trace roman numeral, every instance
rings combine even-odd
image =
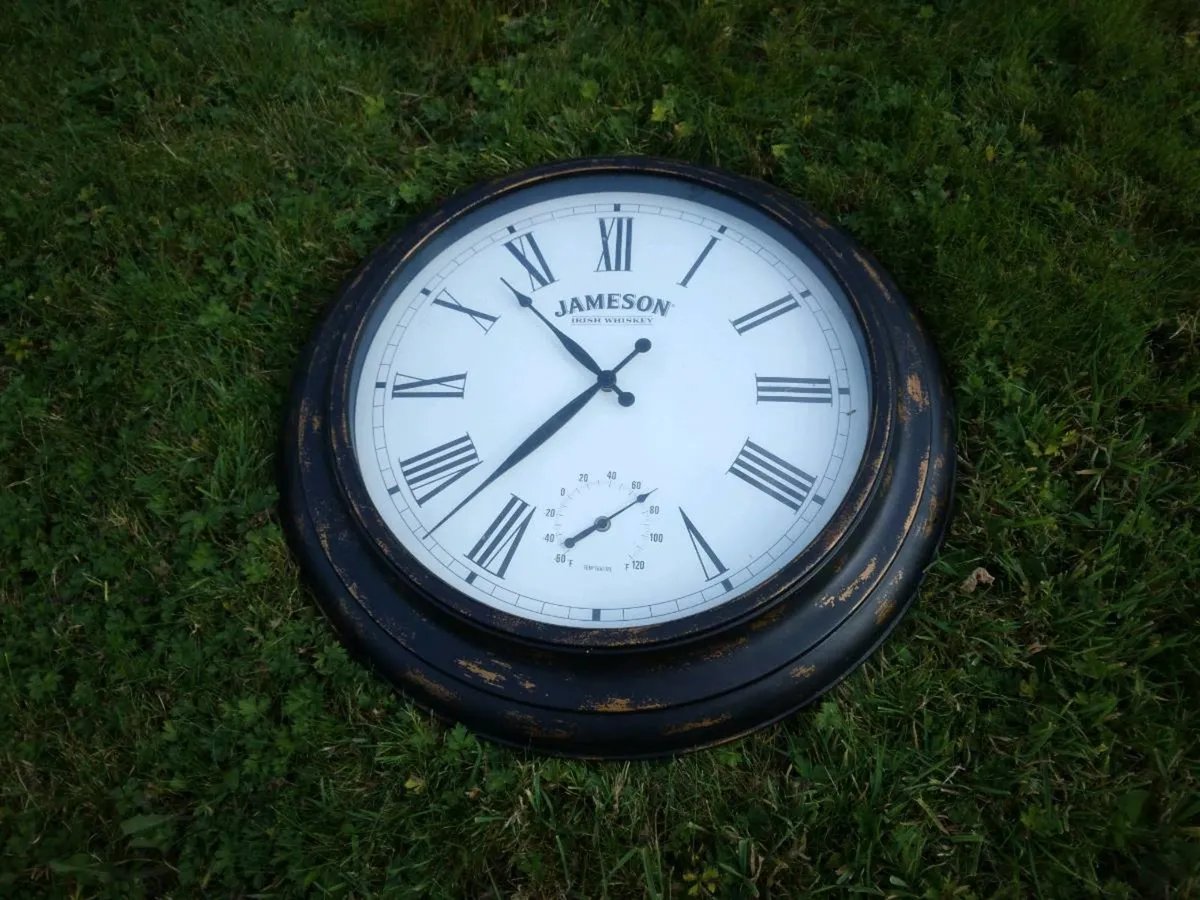
[[[533,507],[513,494],[510,499],[467,555],[469,560],[499,578],[503,578],[516,550],[528,527],[534,511]]]
[[[631,271],[631,261],[633,221],[632,217],[615,217],[608,219],[599,219],[602,248],[602,254],[595,271]]]
[[[686,288],[690,281],[714,247],[718,242],[718,238],[712,236],[682,280],[678,284]],[[720,226],[719,231],[723,234],[725,230],[725,226]]]
[[[534,291],[556,281],[532,233],[517,236],[517,237],[503,244],[513,256],[525,269],[530,279],[530,289]]]
[[[782,315],[791,310],[799,308],[799,303],[790,293],[783,297],[736,319],[730,321],[739,334],[743,334],[750,330]],[[802,296],[808,296],[807,290]]]
[[[832,405],[832,388],[830,379],[756,376],[757,402],[768,402],[821,403]]]
[[[798,511],[816,481],[813,477],[756,444],[747,440],[728,472],[732,474],[788,507],[794,512]]]
[[[481,463],[469,434],[463,436],[401,461],[401,473],[413,494],[419,507],[469,472]]]
[[[410,398],[414,397],[435,398],[463,398],[467,373],[443,376],[427,379],[418,379],[414,376],[397,373],[394,379],[391,392],[391,398]]]
[[[680,515],[704,573],[706,580],[712,580],[724,574],[727,570],[705,539],[696,528],[682,508],[679,508]],[[729,579],[725,579],[721,585],[727,590],[732,590],[732,584]]]
[[[466,314],[487,333],[498,319],[498,317],[473,309],[462,304],[447,291],[442,289],[432,302],[436,305]]]

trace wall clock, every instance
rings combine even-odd
[[[398,688],[433,710],[495,740],[558,754],[618,758],[663,754],[724,741],[779,719],[821,695],[860,664],[902,618],[942,534],[951,498],[954,458],[950,399],[929,337],[891,280],[849,237],[781,191],[727,173],[666,160],[630,157],[565,161],[525,171],[456,196],[379,249],[353,275],[314,334],[295,376],[282,443],[284,517],[292,546],[323,610],[343,641]]]

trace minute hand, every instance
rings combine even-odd
[[[504,460],[494,472],[429,530],[430,535],[467,504],[472,499],[501,476],[529,455],[560,429],[584,407],[602,388],[598,381],[580,394],[543,423]]]

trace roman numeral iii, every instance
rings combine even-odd
[[[601,256],[595,271],[631,271],[633,217],[615,217],[607,219],[601,218],[599,224],[602,248]]]
[[[794,512],[798,511],[814,485],[815,478],[748,439],[728,471],[732,474],[788,507]]]
[[[832,387],[830,379],[804,378],[765,376],[756,376],[757,402],[784,402],[832,404]]]
[[[792,294],[788,294],[730,322],[739,334],[744,334],[748,331],[766,323],[794,309],[799,308],[799,304]],[[806,290],[801,296],[811,296]]]
[[[528,233],[517,237],[503,244],[506,248],[525,270],[530,279],[530,288],[533,292],[556,281],[532,233]]]
[[[466,556],[469,560],[499,578],[503,578],[514,555],[528,527],[534,511],[530,504],[513,495]],[[469,583],[475,579],[473,573],[466,578]]]
[[[391,398],[463,398],[465,389],[466,373],[442,376],[428,379],[419,379],[414,376],[397,373],[394,379],[391,392]]]
[[[471,308],[464,305],[451,295],[448,291],[442,289],[431,303],[468,315],[486,334],[497,321],[498,317]]]
[[[468,434],[406,459],[400,461],[401,473],[413,494],[419,507],[469,472],[482,462]]]

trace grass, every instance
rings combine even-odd
[[[1200,897],[1200,653],[1195,636],[1200,556],[1200,14],[1189,0],[685,2],[500,3],[493,0],[11,1],[0,19],[0,891],[6,897],[647,897],[849,896],[953,898]],[[390,232],[476,179],[559,157],[638,151],[715,164],[779,184],[835,218],[879,255],[923,313],[940,344],[959,404],[961,477],[953,527],[914,612],[874,660],[817,706],[743,742],[668,762],[602,765],[534,758],[493,747],[402,702],[345,656],[301,586],[278,529],[272,453],[289,371],[308,332],[344,276]],[[996,579],[969,594],[959,585],[979,565]]]

